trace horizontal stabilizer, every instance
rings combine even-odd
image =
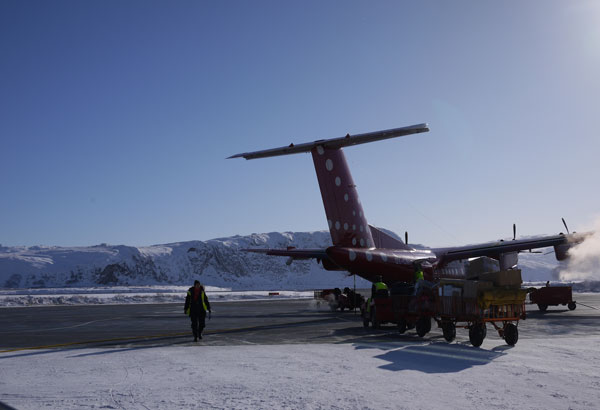
[[[272,256],[284,256],[291,257],[295,259],[307,259],[311,258],[322,259],[327,258],[326,249],[275,249],[253,248],[241,249],[247,252],[260,253]]]
[[[334,149],[382,140],[429,131],[427,124],[419,124],[406,127],[399,128],[354,135],[347,135],[343,137],[317,141],[295,145],[293,143],[288,146],[277,148],[238,154],[232,156],[228,158],[237,158],[242,157],[248,160],[254,159],[293,154],[306,152],[310,152],[312,149],[320,146],[324,148]]]

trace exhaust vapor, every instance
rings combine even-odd
[[[569,257],[567,265],[560,273],[560,279],[566,281],[600,281],[600,217],[597,217],[589,230],[590,234],[580,243],[569,249]]]

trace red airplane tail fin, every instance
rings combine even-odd
[[[286,155],[304,152],[311,152],[321,192],[332,240],[334,246],[369,248],[377,246],[365,217],[360,200],[342,149],[344,147],[429,131],[426,123],[411,126],[355,135],[325,140],[321,140],[297,145],[293,144],[283,147],[234,155],[228,158],[239,158],[252,159]]]
[[[360,200],[343,152],[341,148],[328,148],[320,145],[315,147],[311,151],[324,206],[333,245],[349,247],[368,248],[375,246]]]

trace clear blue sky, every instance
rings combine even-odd
[[[563,216],[573,228],[583,228],[600,210],[599,176],[600,3],[593,1],[462,2],[270,1],[2,1],[0,5],[0,243],[4,245],[88,245],[102,243],[143,245],[284,230],[303,231],[328,228],[310,155],[301,155],[252,161],[224,159],[236,153],[426,122],[432,127],[429,133],[350,148],[345,151],[369,222],[399,232],[410,231],[411,241],[437,246],[478,242],[510,236],[515,221],[521,235],[559,232]]]

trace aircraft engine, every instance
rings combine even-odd
[[[555,255],[557,260],[561,261],[569,258],[568,252],[570,248],[573,245],[569,244],[560,244],[562,245],[558,245],[554,246]]]

